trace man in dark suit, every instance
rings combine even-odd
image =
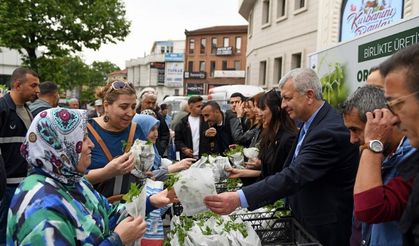
[[[205,203],[213,211],[220,214],[228,214],[239,206],[247,207],[251,210],[264,206],[284,197],[287,197],[292,211],[303,227],[324,245],[349,245],[349,239],[351,231],[351,223],[353,203],[352,193],[358,162],[358,149],[350,143],[349,133],[344,125],[340,114],[326,102],[322,98],[322,90],[320,81],[316,73],[310,69],[293,69],[281,80],[279,85],[283,99],[281,107],[287,111],[291,118],[302,122],[298,140],[294,144],[282,171],[261,181],[236,192],[231,192],[205,197]]]

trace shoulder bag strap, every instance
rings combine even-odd
[[[113,159],[111,154],[109,150],[103,140],[99,135],[97,132],[89,122],[87,125],[88,130],[90,131],[101,147],[104,153],[107,158],[109,162],[110,161]]]
[[[131,126],[128,138],[127,144],[125,148],[125,152],[129,152],[131,147],[133,143],[135,133],[137,125],[137,124],[133,122],[132,121]]]

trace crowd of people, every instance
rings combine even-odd
[[[169,174],[187,169],[204,154],[222,155],[238,146],[259,148],[258,159],[246,160],[244,169],[232,168],[227,170],[230,178],[241,178],[244,186],[237,191],[208,196],[203,200],[208,208],[218,214],[229,214],[239,207],[254,210],[285,197],[292,214],[312,236],[324,245],[419,245],[419,155],[417,149],[419,145],[418,111],[419,103],[419,44],[414,44],[398,52],[381,64],[372,72],[366,85],[359,88],[337,109],[323,99],[321,82],[316,72],[310,69],[300,68],[292,70],[281,79],[277,88],[247,98],[238,92],[230,96],[230,109],[224,112],[216,101],[206,101],[200,96],[191,96],[172,120],[167,104],[158,104],[155,90],[144,90],[138,95],[132,84],[122,81],[111,81],[98,91],[94,113],[76,109],[79,102],[72,101],[69,108],[58,107],[58,87],[51,81],[41,83],[37,73],[27,68],[18,68],[12,74],[10,92],[0,99],[0,245],[40,244],[79,245],[126,245],[142,238],[142,245],[162,245],[164,238],[161,217],[171,203],[178,201],[173,189],[155,188],[146,190],[146,218],[129,216],[121,199],[129,190],[132,183],[142,184],[145,178],[134,171],[134,156],[128,152],[136,139],[151,142],[155,154],[151,170],[146,176],[158,181],[166,180]],[[164,164],[168,158],[172,159],[169,164]]]

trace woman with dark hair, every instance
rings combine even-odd
[[[258,102],[258,107],[261,110],[263,122],[259,145],[259,157],[261,164],[261,171],[245,169],[244,170],[232,169],[231,171],[230,178],[245,177],[253,177],[257,176],[266,177],[282,170],[283,166],[295,140],[298,130],[293,120],[289,117],[287,112],[281,108],[282,97],[281,97],[279,92],[273,89],[262,96]]]
[[[263,129],[261,133],[261,140],[259,144],[260,150],[259,157],[262,163],[262,175],[265,177],[276,173],[282,170],[283,166],[295,140],[298,130],[294,122],[285,110],[281,109],[282,98],[279,92],[272,88],[258,103],[258,107],[262,110],[263,124]]]

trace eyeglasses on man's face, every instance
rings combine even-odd
[[[398,111],[400,111],[403,105],[406,100],[406,99],[419,93],[419,91],[416,91],[416,92],[403,96],[401,96],[392,100],[387,100],[386,105],[389,110],[394,114],[397,114]]]

